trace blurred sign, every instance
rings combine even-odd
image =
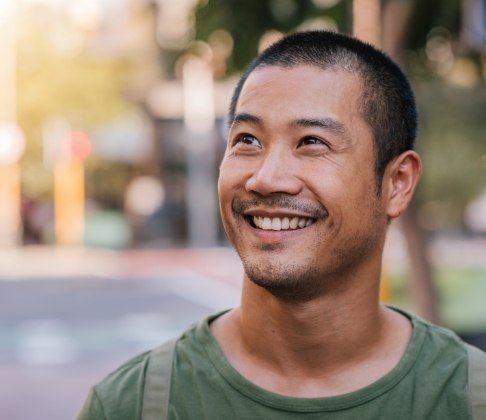
[[[9,164],[17,163],[21,157],[25,149],[25,139],[22,130],[16,124],[8,122],[0,122],[0,164],[8,165]]]

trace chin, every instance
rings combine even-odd
[[[325,284],[326,275],[311,265],[304,265],[275,263],[271,263],[267,260],[262,262],[247,261],[242,258],[244,268],[246,275],[251,282],[267,291],[278,299],[289,302],[305,302],[313,299],[320,295],[323,291]]]

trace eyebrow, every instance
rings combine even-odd
[[[341,122],[329,117],[324,118],[313,118],[309,119],[305,118],[295,120],[290,123],[290,126],[295,127],[312,127],[319,128],[331,131],[346,138],[349,138],[349,133],[345,126]]]
[[[262,120],[258,117],[254,115],[247,113],[240,113],[236,114],[231,122],[230,126],[235,126],[242,123],[249,123],[257,125],[262,126],[263,124]]]

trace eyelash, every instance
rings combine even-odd
[[[254,136],[250,134],[242,134],[238,136],[237,136],[234,141],[233,146],[237,145],[239,143],[243,143],[243,140],[248,137],[254,138],[254,139],[258,141],[258,139]],[[248,143],[246,143],[244,144],[250,145],[252,145]]]
[[[314,140],[316,141],[310,145],[312,145],[321,144],[327,147],[330,147],[328,143],[325,141],[317,137],[313,136],[308,136],[301,139],[298,144],[298,147],[300,147],[304,141],[309,140]],[[237,145],[239,143],[243,143],[245,138],[249,137],[254,139],[258,141],[257,137],[254,136],[250,134],[242,134],[238,136],[237,136],[234,141],[233,146]],[[244,144],[251,145],[250,143],[246,143]]]
[[[329,147],[329,144],[323,140],[317,137],[313,136],[306,136],[308,137],[304,137],[299,143],[299,147],[303,142],[307,140],[316,140],[316,142],[314,143],[312,143],[312,145],[319,144],[319,143],[327,147]]]

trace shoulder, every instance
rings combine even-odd
[[[413,314],[393,308],[410,319],[413,325],[413,329],[412,338],[409,344],[406,354],[414,360],[413,364],[414,368],[412,371],[444,383],[451,380],[456,384],[467,387],[468,377],[469,358],[468,345],[455,333],[449,329],[432,324]]]
[[[193,339],[195,324],[186,330],[179,338],[174,338],[165,342],[156,348],[140,354],[130,359],[108,375],[98,383],[92,387],[83,408],[78,416],[78,420],[99,420],[104,419],[129,420],[140,418],[144,401],[144,394],[146,386],[153,389],[154,383],[147,379],[165,377],[170,379],[172,362],[177,343],[177,352],[180,352],[180,346],[183,350],[185,345],[179,346],[179,343],[184,344]],[[155,380],[156,385],[161,381]]]
[[[448,360],[451,361],[452,359],[462,363],[468,364],[468,355],[467,344],[454,332],[450,329],[432,324],[418,317],[413,318],[414,325],[422,327],[424,332],[424,345],[422,351],[431,356],[435,354],[438,359]]]
[[[97,420],[104,419],[129,420],[140,418],[142,411],[142,405],[145,405],[144,396],[145,388],[152,390],[163,382],[156,379],[161,378],[171,378],[171,368],[174,360],[178,362],[178,368],[192,369],[198,352],[202,352],[201,345],[201,337],[207,337],[208,322],[227,311],[223,311],[208,317],[190,326],[180,337],[169,340],[154,349],[140,354],[127,361],[91,388],[89,395],[79,415],[77,420]]]
[[[147,351],[134,357],[123,364],[114,371],[109,374],[100,382],[94,386],[99,396],[103,399],[103,397],[109,398],[113,395],[125,396],[126,392],[132,394],[134,390],[139,390],[143,393],[143,387],[146,369],[151,352]]]
[[[420,348],[421,356],[437,354],[439,358],[445,350],[446,353],[453,353],[462,358],[467,358],[467,344],[454,332],[447,328],[435,325],[408,311],[390,306],[389,308],[399,313],[411,321],[413,328],[412,341],[415,346]]]
[[[486,358],[486,353],[480,349],[467,343],[453,331],[447,328],[431,324],[421,319],[416,317],[416,322],[420,323],[425,326],[426,336],[426,340],[435,344],[440,350],[449,349],[458,352],[468,359],[470,359],[473,355],[484,361]]]
[[[486,353],[483,351],[465,342],[454,332],[446,328],[433,325],[417,317],[413,317],[414,325],[418,325],[424,329],[424,337],[420,360],[424,360],[436,367],[443,369],[457,372],[461,370],[468,383],[469,383],[480,375],[486,386]]]
[[[118,420],[139,418],[141,410],[142,401],[146,371],[151,352],[147,351],[129,360],[108,375],[101,381],[97,384],[93,386],[87,399],[77,420],[112,419]]]

